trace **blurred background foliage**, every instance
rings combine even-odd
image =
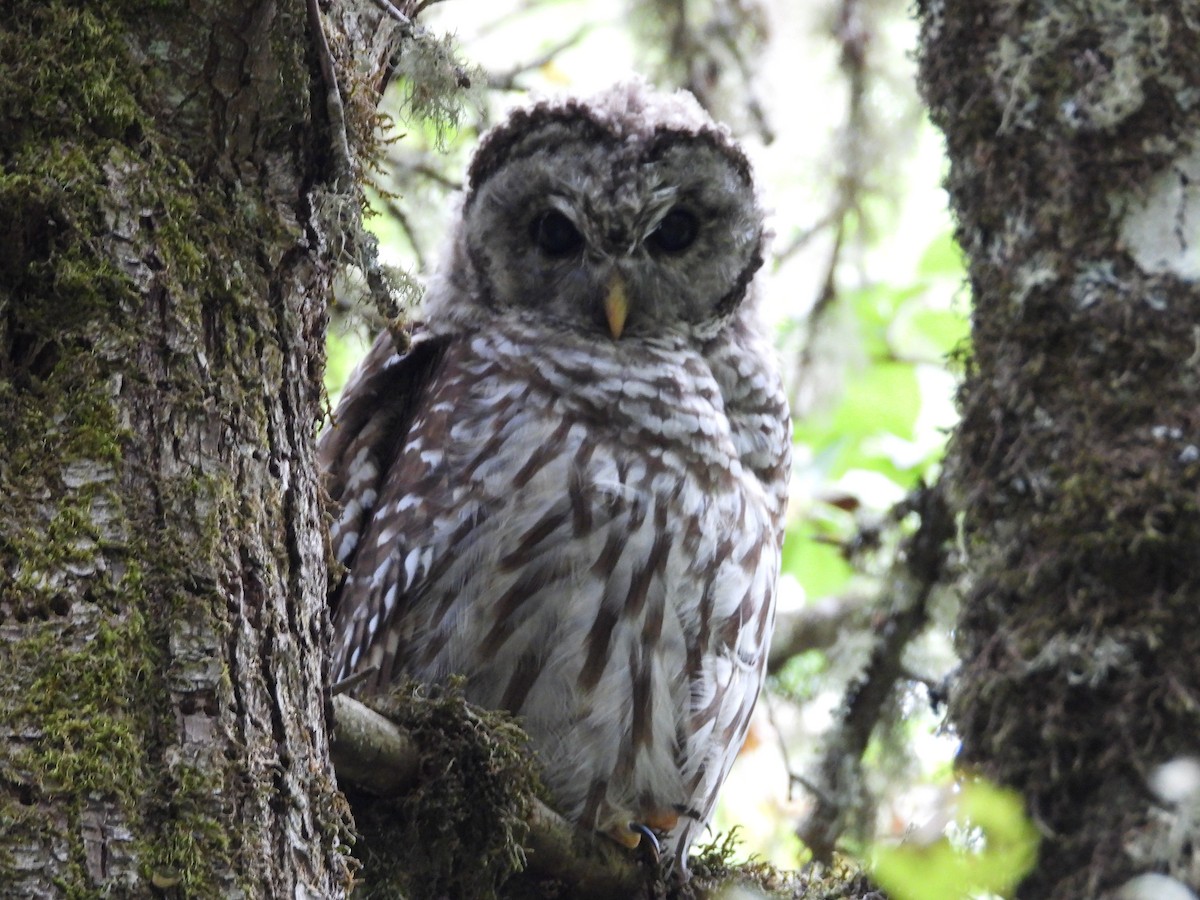
[[[764,313],[774,327],[795,417],[795,464],[772,675],[745,749],[724,791],[715,829],[739,827],[743,851],[791,868],[805,861],[806,851],[793,832],[812,802],[811,779],[847,688],[859,675],[893,604],[887,577],[911,520],[891,510],[917,485],[935,481],[947,434],[955,421],[953,398],[960,361],[967,356],[968,307],[962,263],[939,185],[943,170],[940,139],[924,117],[914,86],[916,28],[902,0],[427,0],[417,12],[418,36],[400,60],[384,101],[391,121],[383,167],[369,174],[374,215],[368,222],[408,314],[419,316],[419,286],[435,261],[465,165],[482,130],[531,92],[590,92],[637,71],[662,87],[685,86],[737,133],[754,161],[767,204],[773,211],[774,249],[763,276]],[[929,626],[905,651],[901,683],[864,756],[861,796],[838,799],[846,809],[851,850],[953,819],[950,765],[956,744],[943,725],[938,700],[954,661],[950,636],[955,600],[934,593]],[[340,281],[329,347],[328,388],[332,400],[383,321],[360,301],[362,292],[349,275]]]

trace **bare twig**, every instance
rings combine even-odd
[[[449,176],[428,162],[422,160],[429,158],[426,154],[416,153],[410,150],[406,152],[394,152],[388,154],[387,161],[392,171],[397,174],[397,181],[403,183],[406,179],[407,174],[420,176],[449,191],[460,191],[463,187],[462,181]]]
[[[425,164],[418,164],[411,167],[411,171],[416,174],[420,175],[451,191],[460,191],[464,188],[461,180],[449,177],[444,173],[429,165]]]
[[[444,0],[422,0],[413,12],[413,17],[414,19],[420,16],[423,11],[427,8],[443,1]]]
[[[426,257],[415,231],[406,213],[400,204],[390,198],[385,201],[386,211],[395,219],[404,233],[413,251],[418,272],[425,272]]]
[[[796,238],[774,258],[776,267],[804,247],[815,235],[830,227],[834,228],[834,237],[819,294],[808,316],[808,339],[801,348],[796,367],[798,384],[813,362],[814,338],[824,317],[835,305],[840,292],[837,275],[846,243],[848,218],[855,216],[861,229],[863,222],[862,196],[866,190],[866,165],[863,148],[867,146],[870,130],[866,107],[869,68],[867,54],[872,37],[861,0],[841,0],[835,35],[841,51],[839,64],[848,81],[846,117],[841,141],[844,160],[836,194],[830,209],[816,224]]]
[[[354,179],[345,121],[345,112],[336,73],[335,66],[322,23],[318,0],[307,0],[307,10],[310,32],[320,67],[325,88],[325,103],[335,174],[332,180],[336,193],[349,191]]]
[[[405,36],[412,36],[414,29],[413,21],[387,0],[373,0],[373,2],[399,24],[404,32]]]
[[[330,688],[330,693],[335,696],[341,694],[349,693],[357,686],[373,676],[378,672],[378,666],[370,666],[354,674],[332,684]]]
[[[775,675],[790,658],[807,651],[831,648],[837,641],[838,636],[851,628],[850,621],[863,617],[868,605],[868,597],[849,594],[841,596],[829,597],[799,610],[779,614],[772,639],[767,672]]]
[[[517,65],[502,73],[489,73],[487,79],[488,87],[495,90],[520,91],[525,89],[515,83],[516,79],[524,73],[542,68],[551,62],[561,53],[579,43],[591,29],[591,25],[584,25],[564,39],[554,44],[544,52],[532,60]]]
[[[522,0],[510,8],[505,9],[502,14],[481,23],[474,30],[474,37],[481,38],[493,34],[497,31],[508,26],[523,15],[544,5],[545,0]]]
[[[832,226],[844,217],[845,212],[838,203],[812,224],[802,230],[796,235],[780,250],[774,254],[773,262],[776,267],[785,262],[805,247],[818,235]]]
[[[929,595],[942,576],[946,547],[953,533],[953,520],[938,485],[920,488],[906,503],[909,509],[920,514],[920,526],[905,542],[892,572],[891,585],[894,609],[879,629],[880,636],[861,680],[847,693],[836,728],[831,731],[821,768],[811,785],[816,801],[813,811],[797,828],[797,833],[818,860],[828,860],[859,795],[861,758],[871,734],[897,681],[905,674],[900,660],[905,647],[926,623]]]
[[[764,689],[761,695],[761,701],[765,707],[768,721],[775,735],[777,743],[777,748],[783,761],[785,769],[788,774],[788,803],[793,800],[793,785],[800,780],[801,776],[793,769],[788,741],[784,737],[783,730],[779,725],[776,719],[776,706],[773,692],[768,689]]]

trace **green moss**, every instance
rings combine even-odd
[[[123,621],[100,621],[92,639],[79,649],[66,652],[48,646],[60,637],[50,629],[11,648],[35,675],[27,695],[29,701],[15,712],[41,733],[41,738],[26,750],[19,764],[34,774],[42,791],[79,796],[94,793],[117,796],[122,807],[134,808],[138,801],[138,781],[129,777],[143,771],[142,735],[147,731],[139,700],[145,673],[140,667],[146,653],[131,653],[131,648],[145,647],[144,622],[136,612]]]
[[[695,898],[752,896],[772,900],[841,900],[860,897],[883,897],[870,883],[859,865],[838,854],[828,866],[811,867],[805,872],[783,870],[761,860],[754,859],[741,863],[734,863],[741,842],[736,828],[727,833],[715,835],[710,843],[697,847],[689,862],[692,879],[686,886],[655,884],[652,897],[673,900],[691,900]]]
[[[170,799],[180,807],[161,833],[145,820],[159,817],[154,740],[167,700],[156,662],[162,638],[151,612],[151,590],[137,561],[153,560],[167,570],[173,561],[148,547],[155,530],[133,525],[120,481],[131,434],[115,413],[125,361],[139,353],[141,294],[96,235],[127,237],[144,222],[104,218],[122,189],[136,195],[130,206],[159,227],[160,284],[178,297],[191,297],[207,253],[203,224],[216,232],[229,216],[198,216],[195,201],[180,196],[177,186],[192,181],[185,165],[158,151],[152,123],[138,108],[139,77],[130,65],[123,31],[110,6],[22,3],[9,12],[0,45],[0,234],[0,333],[12,363],[0,385],[5,427],[0,434],[0,495],[20,499],[0,530],[0,568],[13,575],[0,597],[10,615],[2,696],[4,719],[40,736],[2,763],[24,792],[0,812],[7,822],[45,802],[75,818],[97,798],[112,803],[141,845],[132,850],[149,876],[158,864],[178,865],[186,884],[199,888],[219,865],[229,866],[228,836],[202,810],[211,805],[214,786],[183,776]],[[94,895],[77,822],[67,827],[70,866],[58,887],[65,896]]]
[[[152,884],[168,882],[183,889],[188,895],[213,889],[220,877],[231,870],[236,853],[229,829],[209,812],[212,807],[212,797],[222,795],[225,785],[195,766],[180,765],[174,768],[167,813],[164,819],[162,832],[143,849],[141,872]]]
[[[25,171],[0,176],[0,240],[8,249],[0,253],[0,272],[4,286],[0,291],[15,299],[36,297],[54,301],[21,305],[16,323],[22,334],[54,335],[71,331],[94,317],[99,309],[130,296],[129,281],[80,234],[99,226],[92,220],[103,193],[103,183],[98,161],[89,153],[71,145],[52,142],[50,149],[37,148],[35,159],[19,159],[14,164]]]
[[[163,78],[163,66],[130,56],[146,17],[186,4],[166,1],[81,3],[16,1],[6,4],[0,43],[0,342],[0,496],[14,498],[15,513],[0,524],[0,571],[16,575],[0,587],[8,675],[0,676],[0,718],[45,734],[17,758],[0,759],[0,772],[33,794],[33,807],[67,815],[55,837],[66,841],[72,865],[59,888],[65,896],[93,893],[78,818],[94,795],[111,802],[138,842],[131,852],[146,880],[196,896],[220,896],[247,850],[231,840],[230,805],[271,783],[251,780],[237,756],[192,762],[168,751],[179,745],[168,664],[181,660],[171,642],[190,625],[218,643],[202,649],[222,659],[231,615],[222,579],[228,572],[227,532],[261,530],[263,521],[285,521],[284,513],[242,496],[225,469],[215,465],[169,478],[160,473],[160,442],[193,438],[170,433],[179,423],[212,422],[199,440],[258,446],[269,445],[260,382],[284,378],[278,338],[295,323],[275,320],[296,311],[282,302],[264,310],[279,258],[247,258],[248,247],[295,247],[294,227],[248,185],[244,196],[223,177],[195,173],[196,146],[180,147],[170,119],[153,115],[147,79]],[[302,29],[275,29],[282,81],[310,78]],[[280,98],[278,139],[307,115],[308,83]],[[142,416],[129,399],[152,393],[162,402],[157,434],[121,418]],[[214,675],[223,724],[229,722],[230,674]],[[0,799],[0,821],[17,820],[24,800]],[[303,5],[280,12],[276,21],[304,19]],[[164,508],[187,511],[168,528],[161,523]],[[343,812],[333,809],[321,827],[340,828]],[[129,488],[153,480],[153,497]],[[0,883],[6,880],[4,843],[0,838]]]
[[[412,733],[422,751],[420,788],[395,801],[350,797],[361,838],[354,851],[363,864],[359,892],[364,898],[407,897],[416,900],[445,896],[493,899],[506,880],[525,865],[521,843],[526,832],[530,801],[538,784],[526,737],[508,714],[476,708],[465,702],[457,685],[431,697],[426,686],[409,685],[375,704],[380,711]]]
[[[4,78],[0,80],[0,119],[6,123],[5,136],[0,138],[0,156],[6,147],[28,145],[31,131],[41,140],[49,134],[94,134],[101,138],[122,136],[139,119],[139,107],[127,60],[127,48],[122,41],[122,33],[101,3],[81,6],[54,2],[46,3],[21,3],[7,13],[8,21],[0,37],[0,59],[4,60]],[[44,65],[45,60],[55,60],[55,65]]]

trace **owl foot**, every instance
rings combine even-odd
[[[637,822],[631,822],[624,825],[614,825],[604,832],[607,836],[628,849],[632,850],[641,846],[643,837],[647,840],[648,849],[656,864],[661,860],[661,846],[657,836],[648,825]]]
[[[680,813],[673,809],[663,809],[650,812],[645,815],[642,820],[645,824],[656,831],[667,832],[675,828],[680,818]]]
[[[634,849],[639,846],[643,835],[649,830],[637,823],[611,825],[604,833],[610,838],[628,849]]]
[[[656,832],[668,832],[676,826],[680,817],[679,813],[672,809],[652,811],[643,816],[643,820],[612,826],[605,832],[610,838],[629,849],[638,848],[644,836],[647,840],[655,861],[661,859],[661,848]]]
[[[645,824],[639,823],[629,823],[629,829],[639,833],[647,839],[650,851],[656,864],[661,860],[661,847],[658,839],[653,830]]]

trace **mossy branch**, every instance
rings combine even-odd
[[[585,898],[631,897],[639,894],[646,877],[635,862],[614,844],[574,826],[536,798],[531,798],[524,849],[528,872],[540,878],[551,878],[563,885],[570,896]],[[381,798],[398,797],[417,787],[422,752],[411,734],[379,713],[345,695],[333,696],[334,732],[331,754],[340,782]]]

